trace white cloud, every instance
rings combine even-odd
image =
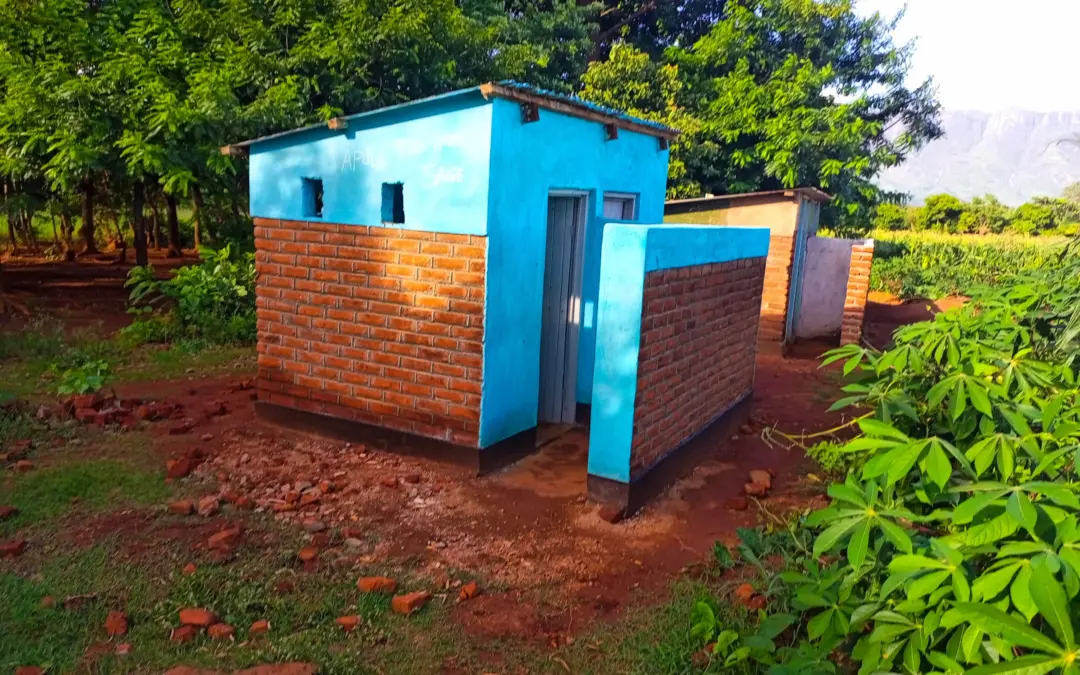
[[[945,108],[991,111],[1012,108],[1040,111],[1080,110],[1080,0],[950,0],[856,0],[856,10],[865,15],[877,10],[890,17],[906,5],[908,9],[895,34],[898,42],[917,41],[910,83],[915,84],[932,75]]]

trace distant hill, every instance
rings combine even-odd
[[[882,188],[910,193],[915,204],[920,204],[926,196],[938,193],[949,193],[966,200],[989,193],[996,195],[1003,203],[1016,206],[1038,195],[1059,196],[1064,186],[1080,180],[1080,145],[1056,143],[1059,139],[1080,136],[1080,112],[1042,113],[1014,110],[991,113],[968,111],[945,111],[942,115],[946,136],[928,145],[900,166],[888,170],[878,178]]]

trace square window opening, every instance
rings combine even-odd
[[[322,179],[316,178],[303,178],[303,187],[302,191],[303,207],[303,213],[305,217],[321,218],[323,214],[324,194],[323,183]]]
[[[605,193],[603,201],[603,214],[605,218],[616,220],[622,220],[631,221],[637,219],[637,196],[632,194],[620,193]]]
[[[403,199],[403,183],[383,183],[382,188],[382,203],[381,208],[383,223],[405,224],[405,217]]]

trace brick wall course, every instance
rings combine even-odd
[[[861,339],[863,329],[865,310],[869,289],[869,283],[873,259],[874,245],[872,241],[861,244],[854,244],[852,248],[841,331],[841,345],[858,343]]]
[[[324,414],[475,447],[478,443],[484,326],[484,293],[486,276],[486,237],[326,223],[255,219],[259,356],[259,399],[295,409]]]
[[[767,273],[766,257],[649,272],[645,281],[630,473],[635,477],[706,426],[752,390],[764,280]]]

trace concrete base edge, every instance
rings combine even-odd
[[[685,441],[628,483],[621,482],[589,474],[587,478],[587,493],[590,500],[610,509],[621,510],[624,516],[628,517],[638,511],[644,504],[653,499],[688,473],[728,439],[745,420],[749,412],[751,393],[747,394],[696,434]]]
[[[525,431],[486,448],[471,447],[384,428],[328,415],[298,410],[266,402],[255,402],[255,409],[258,416],[266,421],[286,427],[309,432],[343,441],[370,444],[381,450],[453,463],[469,469],[479,475],[491,473],[522,459],[536,450],[536,428]]]

